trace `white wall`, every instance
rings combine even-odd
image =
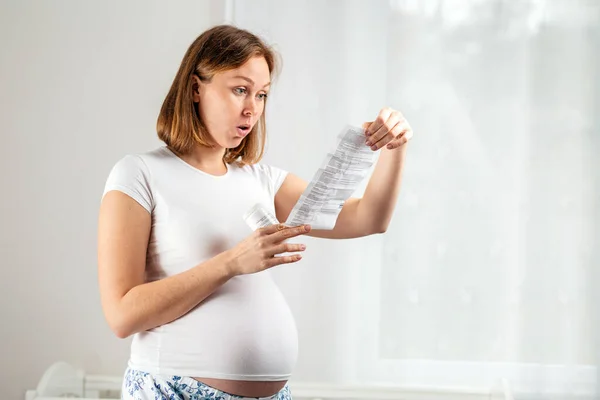
[[[145,1],[13,1],[0,3],[0,185],[2,192],[0,204],[0,259],[2,274],[0,297],[0,397],[4,400],[22,399],[25,389],[34,388],[43,371],[54,361],[61,359],[97,373],[122,374],[128,353],[129,340],[118,340],[108,329],[101,313],[96,276],[96,218],[104,182],[111,166],[126,153],[144,151],[157,146],[155,123],[159,109],[187,46],[223,12],[206,1],[151,2]]]

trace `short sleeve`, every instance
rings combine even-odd
[[[264,170],[268,177],[270,184],[270,190],[272,191],[272,195],[275,196],[275,195],[283,183],[285,179],[288,174],[288,171],[272,166],[268,165],[264,165]]]
[[[154,207],[154,203],[150,183],[151,185],[150,173],[149,169],[140,156],[134,155],[127,155],[116,163],[113,167],[107,179],[102,197],[111,190],[116,190],[125,193],[136,201],[150,213],[151,213]]]

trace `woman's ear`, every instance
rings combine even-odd
[[[195,73],[192,77],[192,92],[193,102],[198,103],[200,100],[200,94],[201,82],[199,78]]]

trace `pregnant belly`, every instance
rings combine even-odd
[[[194,372],[186,375],[195,377],[206,384],[229,393],[246,391],[249,393],[276,392],[284,386],[291,373],[297,359],[297,330],[292,314],[283,296],[269,275],[254,274],[234,278],[186,315],[168,325],[164,326],[160,349],[160,362],[165,368],[170,358],[177,360],[172,367],[180,366],[183,371]],[[248,397],[262,397],[245,394]]]

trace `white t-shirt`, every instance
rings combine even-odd
[[[107,180],[104,192],[118,190],[132,197],[151,214],[152,225],[146,260],[146,281],[155,281],[187,270],[234,246],[253,232],[242,217],[253,205],[260,202],[274,214],[274,196],[288,173],[270,166],[258,164],[241,167],[229,164],[225,176],[213,176],[191,166],[164,146],[148,153],[126,156],[116,163]],[[297,332],[295,322],[287,303],[268,271],[234,277],[188,313],[175,321],[134,335],[129,363],[130,367],[154,374],[173,375],[236,380],[284,380],[289,378],[297,358]]]

